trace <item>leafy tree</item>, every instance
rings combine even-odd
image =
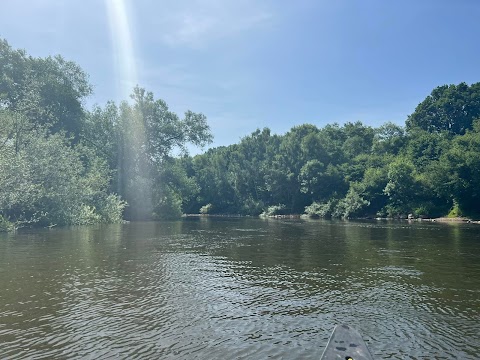
[[[50,135],[39,132],[32,132],[22,148],[16,152],[14,148],[7,145],[2,154],[0,161],[0,210],[2,217],[18,224],[64,225],[119,221],[121,220],[124,204],[119,198],[108,193],[109,170],[105,163],[102,159],[89,156],[89,150],[80,146],[72,149],[69,139],[60,134]]]
[[[16,154],[23,147],[25,142],[29,137],[29,135],[34,128],[34,126],[30,120],[23,114],[7,110],[0,110],[0,152],[10,146]]]
[[[306,145],[313,134],[319,134],[318,128],[309,124],[294,127],[286,134],[282,137],[277,156],[273,163],[273,171],[269,177],[270,181],[275,181],[268,184],[268,188],[277,190],[279,196],[273,200],[286,205],[290,212],[295,213],[302,212],[305,206],[311,202],[310,197],[305,195],[301,190],[301,185],[299,177],[302,167],[311,159],[312,154]]]
[[[327,152],[331,163],[337,165],[345,162],[346,158],[344,151],[343,145],[346,139],[345,133],[339,125],[335,123],[331,125],[329,124],[320,130],[318,135],[322,144],[322,145]]]
[[[341,194],[345,192],[348,187],[343,178],[335,166],[329,165],[326,167],[317,160],[310,160],[304,165],[300,171],[299,178],[302,186],[301,188],[301,192],[310,194],[314,200],[325,200],[329,198],[334,194]]]
[[[338,199],[334,198],[330,198],[327,202],[322,203],[318,202],[314,202],[310,205],[305,207],[305,214],[306,214],[311,217],[316,218],[330,218],[336,207],[338,203]]]
[[[108,163],[79,141],[85,122],[84,99],[92,92],[86,75],[76,63],[64,60],[61,56],[42,58],[35,58],[27,55],[25,51],[12,49],[5,40],[0,40],[0,216],[3,224],[10,224],[9,229],[29,224],[54,225],[85,224],[103,222],[116,222],[121,221],[125,203],[116,195],[111,192],[109,186],[111,175]]]
[[[185,116],[182,120],[174,113],[170,111],[165,101],[159,99],[155,100],[152,92],[148,92],[144,89],[137,86],[133,90],[131,97],[134,101],[130,111],[134,112],[127,118],[131,121],[133,117],[138,117],[139,121],[138,125],[144,132],[145,139],[140,140],[145,142],[144,145],[149,158],[153,162],[161,162],[165,156],[169,156],[173,150],[178,149],[186,153],[186,145],[191,144],[202,147],[211,142],[212,138],[209,127],[206,121],[206,117],[202,114],[189,111],[185,112]],[[131,130],[126,123],[123,125],[125,131]]]
[[[183,212],[183,204],[187,203],[195,197],[199,191],[197,183],[192,177],[188,177],[184,167],[182,167],[180,162],[176,162],[173,158],[167,158],[162,162],[162,166],[156,174],[154,181],[153,191],[154,195],[153,212],[155,218],[178,218]]]
[[[236,201],[236,183],[237,177],[235,173],[235,169],[230,168],[230,153],[226,147],[222,147],[210,150],[204,155],[198,155],[193,158],[192,167],[195,173],[195,179],[198,185],[201,190],[195,202],[188,206],[196,213],[200,207],[210,203],[213,205],[212,212],[221,213],[238,213],[238,205],[234,205]]]
[[[371,152],[375,131],[374,133],[374,129],[368,126],[364,126],[361,122],[358,121],[354,123],[347,123],[343,126],[342,130],[344,134],[345,139],[342,146],[342,151],[346,158],[351,159],[361,154],[368,154]]]
[[[388,182],[384,190],[385,194],[389,196],[389,202],[388,207],[390,215],[408,214],[413,208],[413,203],[416,199],[417,185],[414,175],[414,167],[412,163],[405,159],[401,158],[398,158],[388,166]]]
[[[379,155],[387,155],[385,154],[397,155],[404,146],[406,141],[406,137],[404,128],[388,121],[377,129],[375,129],[375,134],[373,139],[372,150],[373,153]]]
[[[352,216],[359,215],[363,208],[371,204],[369,201],[364,199],[353,187],[351,187],[344,198],[339,201],[336,205],[332,214],[332,216],[347,219]]]
[[[443,152],[447,151],[450,143],[448,134],[444,132],[430,133],[426,131],[418,129],[409,133],[408,140],[403,151],[407,158],[415,165],[416,169],[421,171],[432,162],[439,159]]]
[[[94,107],[91,112],[84,109],[84,100],[92,93],[88,77],[78,65],[59,56],[43,58],[32,57],[22,50],[15,50],[4,40],[0,40],[0,222],[3,229],[22,224],[61,225],[120,221],[126,204],[115,192],[128,202],[127,218],[162,217],[181,214],[183,205],[191,202],[198,192],[198,185],[180,164],[173,160],[173,156],[187,153],[187,145],[205,146],[212,139],[205,115],[188,111],[182,119],[169,110],[165,102],[154,98],[153,94],[139,87],[134,88],[130,103],[124,102],[117,105],[112,102],[103,107]]]
[[[92,90],[88,81],[88,77],[78,65],[59,56],[43,58],[35,58],[27,55],[25,51],[12,49],[6,40],[0,39],[0,108],[7,109],[11,111],[25,115],[34,125],[41,125],[48,128],[53,134],[63,130],[77,138],[83,126],[85,112],[83,106],[84,99],[91,94]]]
[[[370,167],[365,170],[363,178],[360,182],[351,185],[361,197],[368,200],[369,204],[365,208],[365,212],[369,215],[384,215],[384,208],[387,204],[389,199],[387,195],[384,191],[389,180],[388,175],[388,168],[385,166]]]
[[[149,219],[155,211],[156,217],[163,217],[167,214],[180,214],[183,200],[189,197],[193,187],[189,182],[184,173],[172,165],[170,158],[174,151],[186,152],[187,143],[199,146],[203,146],[211,141],[211,135],[204,115],[187,111],[181,120],[176,114],[170,111],[164,100],[156,100],[152,93],[136,86],[131,96],[133,104],[122,102],[119,107],[110,102],[104,109],[97,108],[89,115],[83,135],[84,142],[95,148],[97,155],[104,157],[115,171],[114,185],[119,193],[129,204],[125,214],[129,219]]]
[[[324,164],[327,164],[331,162],[331,160],[327,150],[324,145],[317,129],[312,129],[313,131],[304,136],[301,141],[301,151],[303,155],[303,161],[307,162],[311,160],[316,160]]]
[[[465,135],[457,137],[453,140],[451,148],[440,160],[437,170],[442,173],[438,178],[435,184],[442,192],[445,197],[447,190],[459,206],[461,210],[468,214],[480,214],[480,208],[480,120],[473,123],[473,130],[467,131]]]
[[[473,120],[480,118],[480,83],[476,83],[469,86],[465,82],[458,85],[445,85],[435,88],[429,96],[417,106],[414,112],[408,118],[406,122],[407,132],[417,128],[430,132],[440,132],[445,131],[454,134],[464,134],[466,130],[471,129]]]
[[[83,143],[94,151],[96,156],[103,158],[107,161],[111,169],[117,169],[120,143],[120,138],[122,131],[120,121],[120,109],[114,102],[108,102],[103,108],[96,106],[86,114],[85,125],[82,132],[81,137]],[[115,185],[114,189],[118,189]]]
[[[318,160],[309,160],[300,170],[299,178],[301,185],[301,190],[303,193],[316,194],[319,196],[321,191],[324,187],[323,180],[322,175],[323,177],[325,170],[325,165]]]
[[[285,215],[287,213],[286,210],[286,206],[283,204],[276,204],[278,205],[273,205],[268,207],[264,212],[264,213],[261,215],[266,216]]]

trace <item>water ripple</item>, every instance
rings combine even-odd
[[[396,359],[451,358],[473,359],[480,350],[478,342],[480,297],[478,257],[471,256],[480,247],[475,243],[458,240],[450,241],[436,238],[419,244],[397,240],[414,231],[439,235],[435,227],[392,226],[361,224],[319,227],[313,223],[278,223],[248,220],[244,227],[234,221],[230,228],[203,221],[192,223],[173,223],[169,226],[151,224],[122,226],[122,231],[108,227],[93,231],[83,227],[77,231],[56,230],[43,234],[50,239],[47,243],[19,236],[14,243],[0,243],[0,254],[6,254],[12,272],[0,271],[0,344],[0,358],[139,359],[210,359],[319,358],[334,324],[350,323],[359,329],[376,357]],[[453,246],[461,247],[457,254],[470,253],[468,264],[462,256],[452,257]]]

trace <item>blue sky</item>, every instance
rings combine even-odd
[[[310,123],[320,127],[333,122],[359,121],[376,127],[390,120],[403,126],[407,116],[436,86],[462,82],[472,83],[480,81],[480,0],[263,0],[134,0],[3,0],[0,15],[0,37],[6,38],[14,48],[23,48],[36,57],[58,54],[76,62],[88,73],[95,92],[86,105],[103,104],[108,100],[122,100],[135,82],[166,101],[172,110],[180,114],[189,109],[206,115],[215,138],[213,146],[233,144],[258,128],[269,127],[274,133],[284,133],[297,124]],[[123,20],[111,15],[118,8],[125,9]]]

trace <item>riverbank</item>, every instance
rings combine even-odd
[[[427,220],[434,222],[456,223],[473,223],[480,224],[480,221],[471,219],[472,218],[458,217],[451,218],[447,217],[439,217],[441,218],[427,219],[423,219],[427,221],[429,221]]]
[[[397,220],[402,220],[424,222],[456,223],[465,223],[480,224],[480,220],[474,220],[470,218],[462,217],[450,217],[428,218],[394,217],[396,218],[380,217],[375,217],[367,218],[364,217],[360,218],[351,218],[348,220],[376,220],[380,221]],[[184,214],[183,217],[204,217],[225,218],[248,217],[256,217],[256,216],[236,214]],[[303,215],[297,214],[288,214],[284,215],[259,215],[258,218],[283,219],[288,219],[313,218],[309,216],[304,214]]]

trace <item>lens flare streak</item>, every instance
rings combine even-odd
[[[111,39],[113,46],[113,53],[117,84],[117,88],[122,100],[127,99],[132,89],[138,82],[135,54],[132,33],[132,28],[129,16],[132,12],[126,0],[105,0],[105,4],[110,28]]]

